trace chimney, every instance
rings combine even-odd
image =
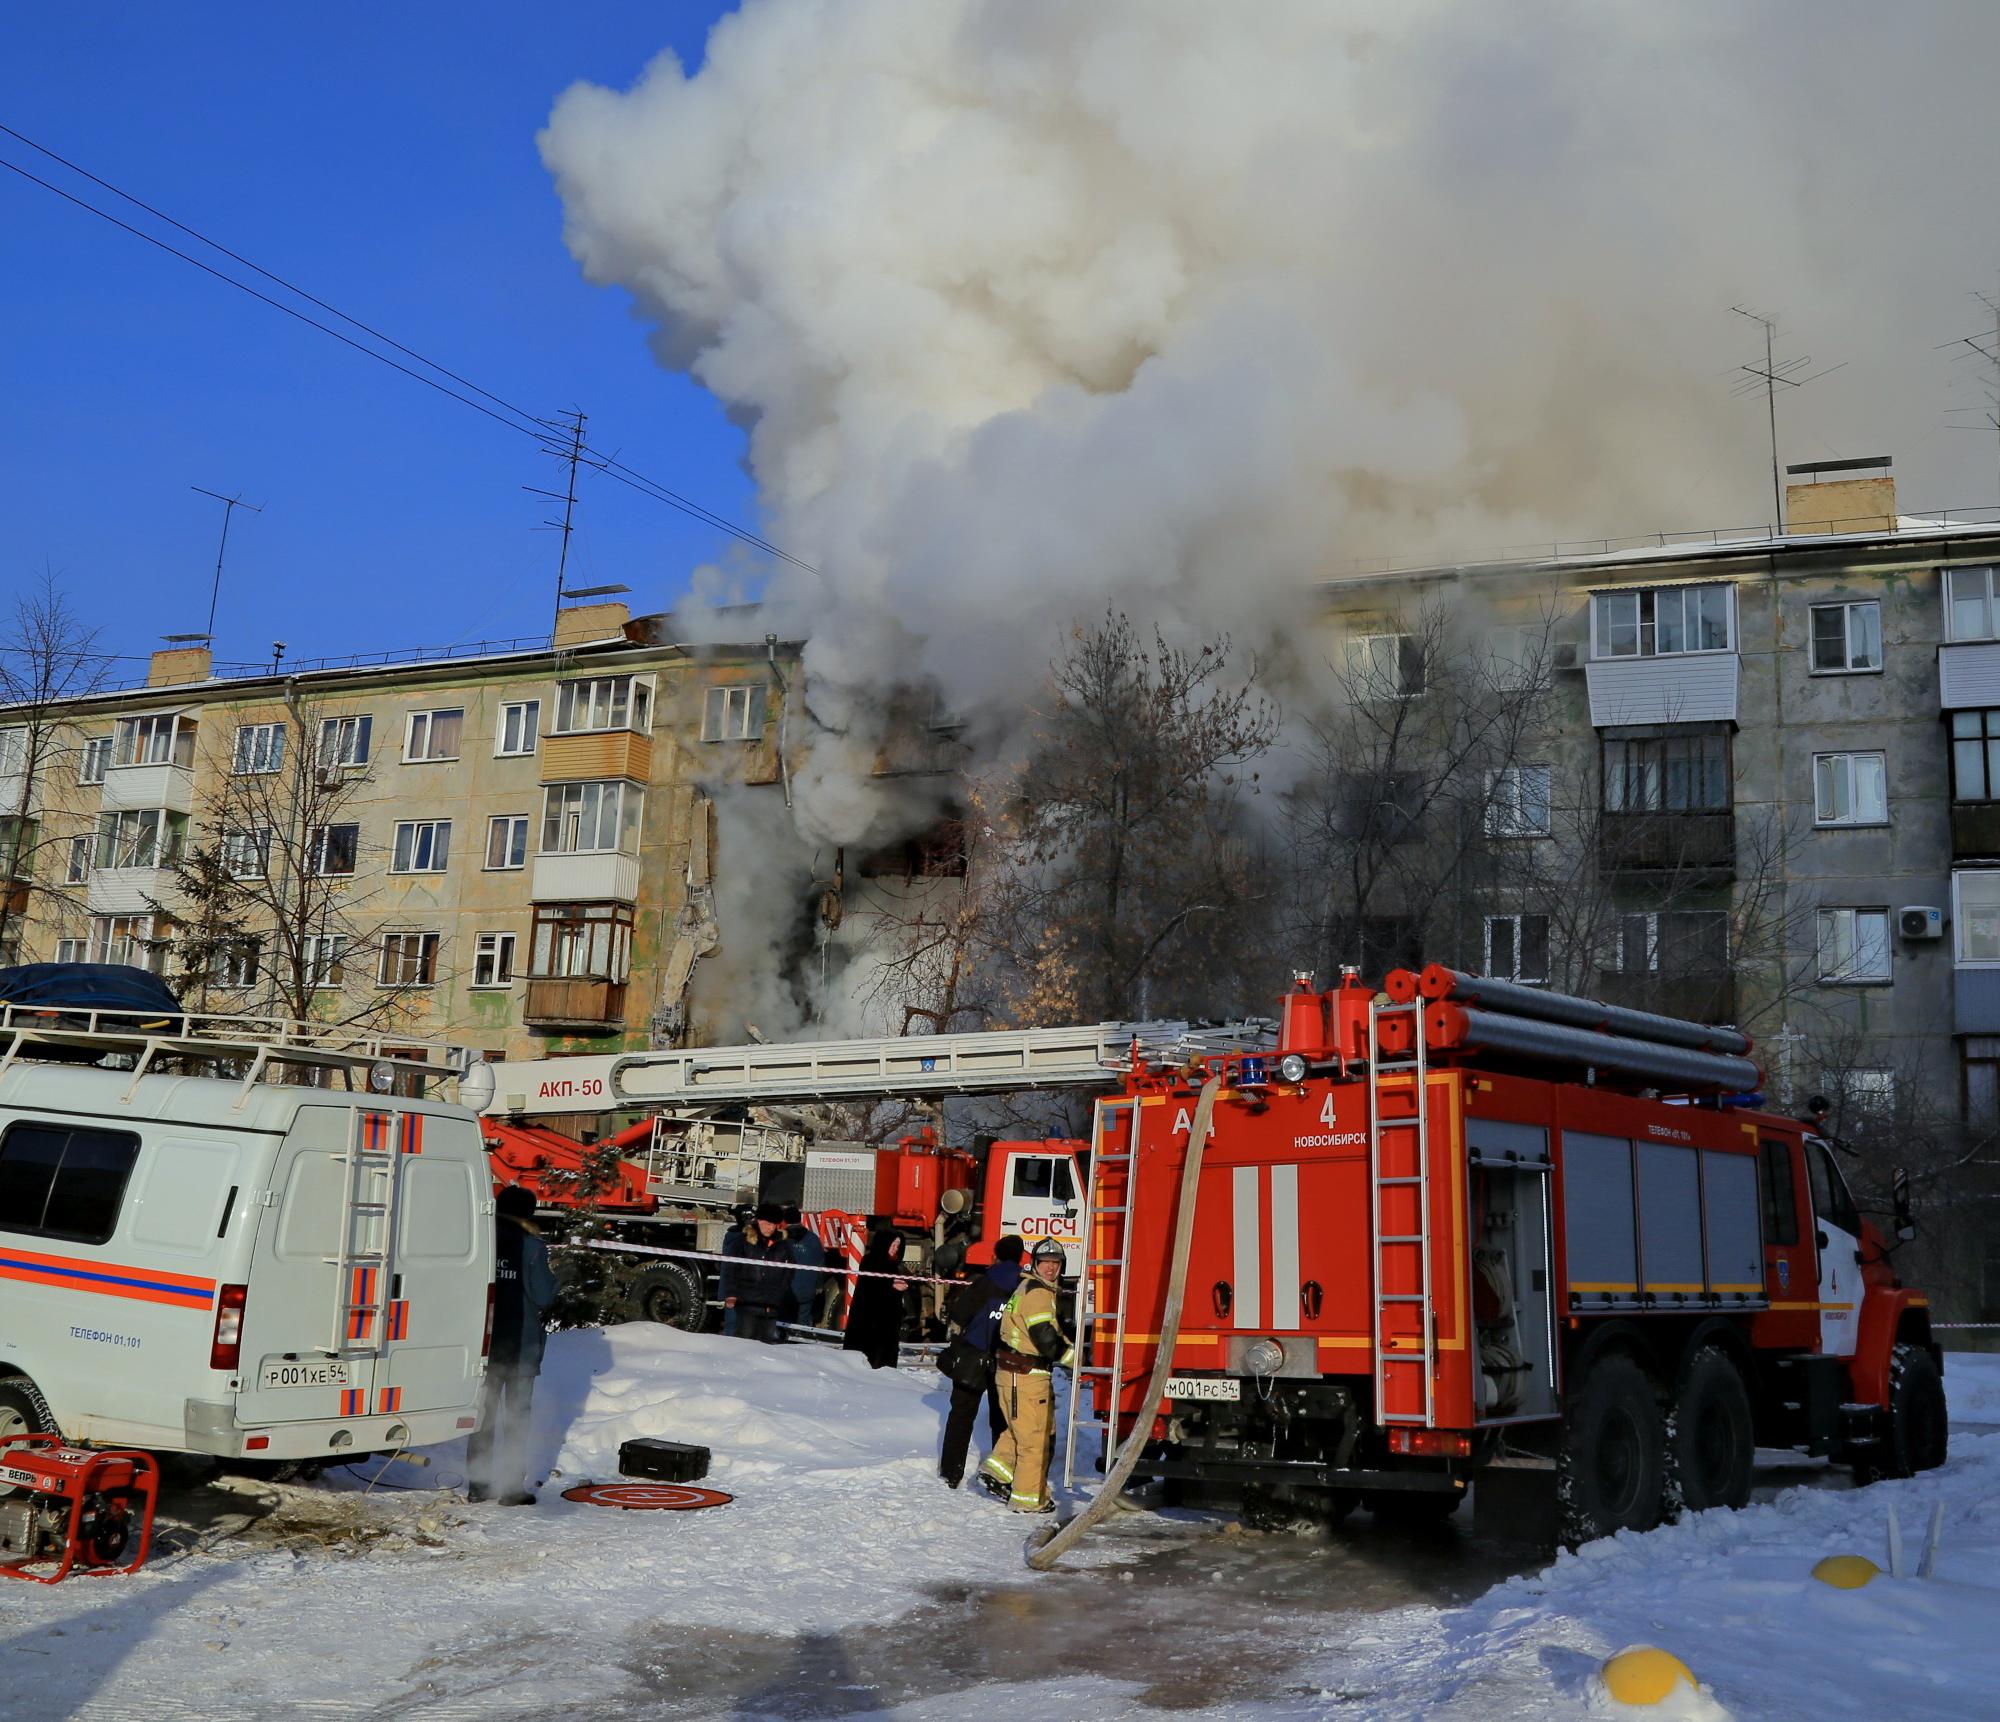
[[[562,606],[556,612],[553,644],[559,647],[623,637],[630,618],[627,605],[621,601]]]
[[[1786,472],[1791,478],[1807,475],[1807,481],[1787,484],[1785,532],[1789,535],[1893,532],[1898,529],[1895,482],[1889,471],[1892,457],[1884,456],[1789,465]],[[1844,477],[1821,483],[1822,474],[1871,472],[1872,476]]]
[[[205,681],[211,678],[212,658],[210,649],[205,645],[168,646],[151,654],[147,683],[148,687],[164,687]]]

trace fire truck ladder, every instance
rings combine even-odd
[[[1371,1249],[1374,1273],[1373,1324],[1373,1374],[1376,1424],[1432,1425],[1435,1418],[1435,1324],[1432,1304],[1430,1169],[1426,1097],[1426,1064],[1421,999],[1399,1004],[1379,998],[1370,1005],[1368,1094]],[[1382,1045],[1383,1024],[1399,1018],[1409,1023],[1410,1052],[1386,1057]]]
[[[335,1357],[360,1358],[378,1356],[387,1337],[392,1305],[391,1257],[402,1157],[396,1144],[401,1113],[357,1107],[350,1111],[346,1152],[337,1158],[345,1165],[337,1254],[322,1258],[335,1267],[335,1314],[328,1352]]]
[[[1086,1182],[1081,1271],[1077,1287],[1075,1332],[1079,1361],[1072,1373],[1065,1421],[1064,1486],[1077,1487],[1078,1439],[1083,1430],[1100,1429],[1106,1462],[1116,1442],[1117,1412],[1123,1386],[1127,1330],[1124,1310],[1127,1294],[1141,1109],[1136,1095],[1124,1100],[1100,1102],[1098,1133]],[[1109,1149],[1103,1127],[1122,1105],[1129,1113],[1123,1152]],[[1105,1381],[1103,1412],[1086,1409],[1085,1402],[1091,1381]]]

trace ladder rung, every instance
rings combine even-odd
[[[1420,1244],[1425,1241],[1424,1234],[1414,1234],[1410,1235],[1388,1235],[1377,1238],[1378,1245],[1401,1245]]]
[[[1380,1303],[1423,1303],[1427,1301],[1426,1294],[1382,1294],[1376,1299]]]
[[[1399,1175],[1379,1177],[1376,1181],[1377,1187],[1402,1186],[1422,1184],[1425,1180],[1422,1174],[1416,1175]]]

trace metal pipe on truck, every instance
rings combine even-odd
[[[1416,978],[1416,991],[1426,999],[1449,1002],[1481,1011],[1604,1032],[1635,1040],[1737,1058],[1749,1054],[1754,1044],[1749,1036],[1734,1028],[1713,1027],[1517,983],[1476,976],[1431,963]]]
[[[1762,1073],[1747,1059],[1598,1032],[1592,1029],[1467,1007],[1454,999],[1430,1003],[1424,1010],[1425,1037],[1429,1046],[1456,1051],[1485,1050],[1588,1066],[1649,1079],[1665,1087],[1741,1094],[1758,1088]]]

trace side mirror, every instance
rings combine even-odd
[[[1892,1189],[1892,1202],[1896,1234],[1900,1242],[1908,1242],[1916,1236],[1916,1230],[1910,1198],[1908,1172],[1903,1168],[1897,1168],[1894,1174]]]
[[[1829,1243],[1828,1235],[1824,1229],[1816,1229],[1815,1235],[1817,1246],[1822,1250],[1828,1247]]]

